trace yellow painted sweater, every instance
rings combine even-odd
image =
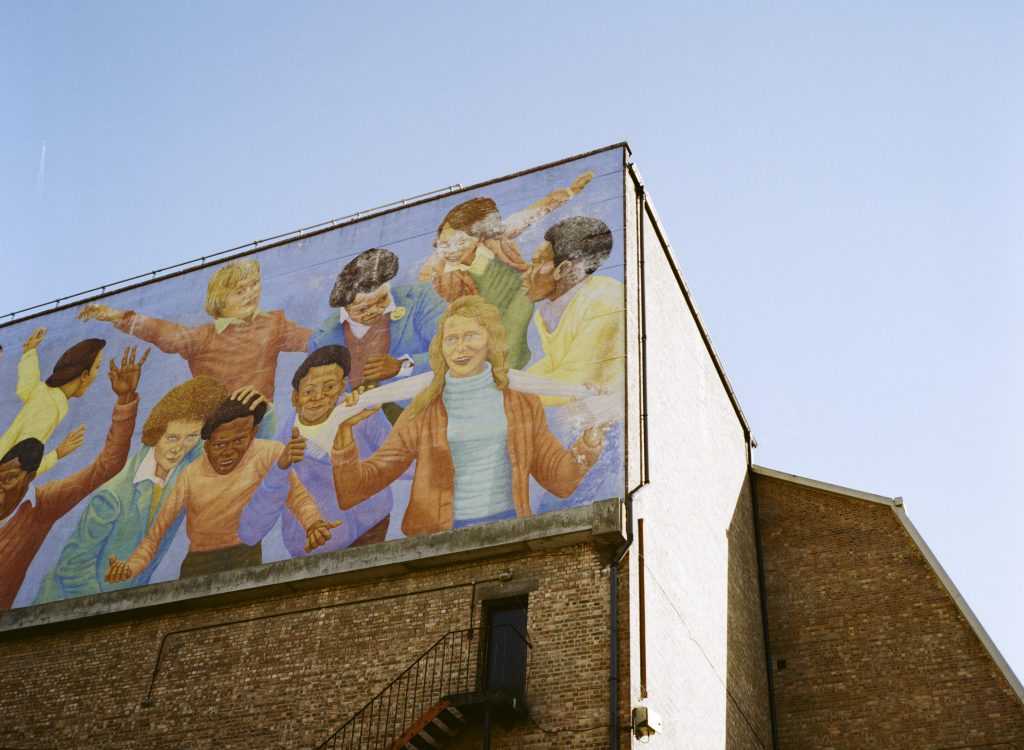
[[[59,388],[52,388],[41,381],[37,350],[31,349],[23,355],[18,366],[17,396],[25,403],[9,427],[0,438],[0,457],[20,441],[30,437],[36,438],[45,444],[69,411],[68,400]],[[45,454],[37,472],[37,476],[53,468],[58,461],[56,451],[52,450]]]
[[[624,287],[620,282],[603,276],[590,276],[583,283],[562,314],[554,331],[549,331],[539,311],[535,313],[534,320],[542,342],[544,357],[529,367],[527,372],[560,381],[577,384],[592,384],[608,389],[611,393],[622,392],[625,366],[624,349]],[[567,398],[546,396],[541,401],[546,406],[565,403]]]

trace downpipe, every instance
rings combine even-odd
[[[619,750],[619,727],[618,704],[619,681],[618,668],[619,650],[618,646],[619,632],[618,620],[619,600],[618,565],[626,554],[633,542],[633,498],[639,489],[627,493],[625,502],[626,514],[627,537],[614,554],[609,565],[610,585],[610,666],[609,683],[610,691],[609,700],[610,750]]]

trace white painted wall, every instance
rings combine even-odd
[[[644,518],[648,696],[644,703],[661,714],[664,732],[649,739],[649,748],[726,748],[729,527],[739,502],[750,503],[743,490],[747,469],[747,449],[744,429],[652,225],[649,213],[644,222],[649,442],[649,485],[635,497],[634,516]],[[632,703],[639,706],[638,545],[630,550],[631,664]],[[627,279],[630,331],[637,331],[636,274],[636,226],[627,226]],[[630,411],[638,411],[639,376],[637,350],[629,349]],[[636,430],[630,430],[629,485],[635,487],[638,474]],[[636,221],[634,198],[627,192],[627,218]],[[632,413],[629,425],[639,425],[639,414]]]

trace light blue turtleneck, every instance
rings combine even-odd
[[[494,383],[490,364],[486,363],[484,371],[476,375],[460,378],[447,374],[442,399],[448,414],[447,436],[455,471],[453,510],[455,522],[485,518],[513,510],[511,482],[511,465],[508,454],[508,422],[504,409],[503,396]]]

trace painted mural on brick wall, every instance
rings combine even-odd
[[[614,149],[355,223],[0,329],[0,609],[44,603],[548,512],[621,495],[623,486],[624,323],[622,150]]]

